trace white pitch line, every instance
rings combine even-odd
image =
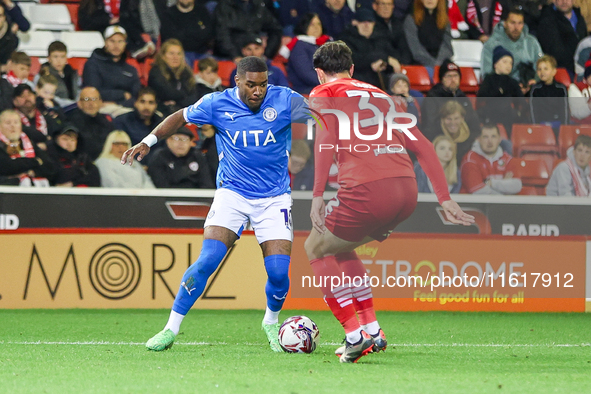
[[[412,343],[392,344],[391,342],[390,346],[395,347],[496,347],[587,347],[591,347],[591,343],[569,344],[559,344],[555,343],[543,344],[499,344],[495,343],[487,344],[451,343],[447,344],[443,343]],[[85,346],[107,345],[114,346],[144,346],[145,342],[119,342],[97,341],[0,341],[0,345],[62,345]],[[231,344],[224,342],[175,342],[175,345],[188,346],[223,346],[227,345],[266,346],[261,343],[241,343]],[[328,342],[319,344],[322,346],[338,346],[343,343]]]

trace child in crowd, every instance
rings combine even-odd
[[[519,100],[523,95],[518,82],[510,76],[513,69],[514,58],[511,52],[501,46],[496,46],[493,51],[493,66],[494,72],[485,77],[477,93],[477,105],[480,118],[484,123],[491,123],[493,124],[502,123],[508,132],[512,129],[512,125],[520,121],[521,108],[525,103],[524,99]]]
[[[197,99],[199,99],[206,94],[219,91],[223,91],[222,81],[218,74],[218,62],[214,59],[208,56],[207,58],[201,59],[198,64],[198,68],[199,72],[195,75],[196,85]]]
[[[81,81],[78,72],[68,64],[67,51],[66,45],[60,41],[53,41],[48,48],[48,59],[47,63],[43,64],[40,71],[39,76],[51,74],[57,79],[58,86],[55,95],[55,100],[62,108],[66,108],[75,104],[79,97]]]
[[[28,79],[31,66],[31,59],[25,52],[15,51],[12,54],[10,59],[7,64],[7,72],[0,80],[0,111],[6,109],[12,109],[12,95],[15,87],[24,83],[29,85],[34,90],[34,85]]]
[[[406,104],[406,111],[416,116],[419,123],[420,123],[420,117],[419,104],[415,98],[415,94],[414,91],[411,91],[409,78],[405,74],[397,73],[390,76],[390,90],[394,96],[402,97]],[[420,92],[416,92],[421,96]]]
[[[537,73],[540,82],[533,85],[530,91],[530,111],[532,123],[550,123],[558,138],[558,131],[561,124],[567,124],[568,120],[568,116],[567,87],[554,79],[557,71],[557,63],[554,57],[549,55],[545,55],[538,60],[536,65]]]
[[[58,80],[52,75],[49,74],[38,78],[37,87],[36,107],[42,114],[48,124],[48,128],[51,130],[60,130],[66,122],[66,118],[59,104],[54,100],[56,91],[58,87]]]

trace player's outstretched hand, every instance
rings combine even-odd
[[[474,223],[474,216],[468,214],[462,211],[462,210],[456,202],[452,200],[448,200],[441,204],[445,212],[447,219],[451,222],[455,224],[460,224],[468,226]]]
[[[310,215],[313,227],[320,233],[322,234],[326,231],[325,222],[325,205],[323,197],[319,196],[320,197],[313,197],[311,207],[311,211]]]
[[[146,143],[140,142],[131,148],[125,151],[121,159],[121,164],[125,165],[127,162],[131,166],[133,163],[135,157],[137,154],[137,160],[140,161],[150,152],[150,148]]]

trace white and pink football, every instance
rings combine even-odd
[[[319,339],[319,331],[317,325],[309,318],[305,316],[292,316],[284,321],[279,330],[279,343],[284,350],[289,353],[312,353],[318,345]]]

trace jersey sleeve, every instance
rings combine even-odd
[[[325,190],[328,181],[330,168],[334,161],[334,148],[338,143],[338,126],[335,116],[321,116],[317,113],[318,118],[316,120],[316,127],[314,157],[315,162],[314,169],[314,178],[313,197],[322,196]],[[310,95],[310,103],[311,112],[314,113],[314,108],[318,108],[326,105],[326,100],[331,94],[321,86],[314,88]]]
[[[307,123],[308,119],[312,119],[310,110],[308,100],[298,93],[296,92],[292,92],[291,99],[291,123]]]
[[[212,112],[213,99],[216,93],[212,93],[204,96],[202,98],[192,105],[187,107],[183,110],[183,117],[186,122],[200,125],[205,124],[212,124],[213,122]]]
[[[415,154],[421,167],[427,175],[433,186],[433,190],[437,197],[440,204],[451,199],[448,188],[447,183],[443,169],[436,154],[435,150],[431,142],[427,140],[417,127],[415,127],[408,129],[417,140],[412,140],[404,133],[407,148]]]

